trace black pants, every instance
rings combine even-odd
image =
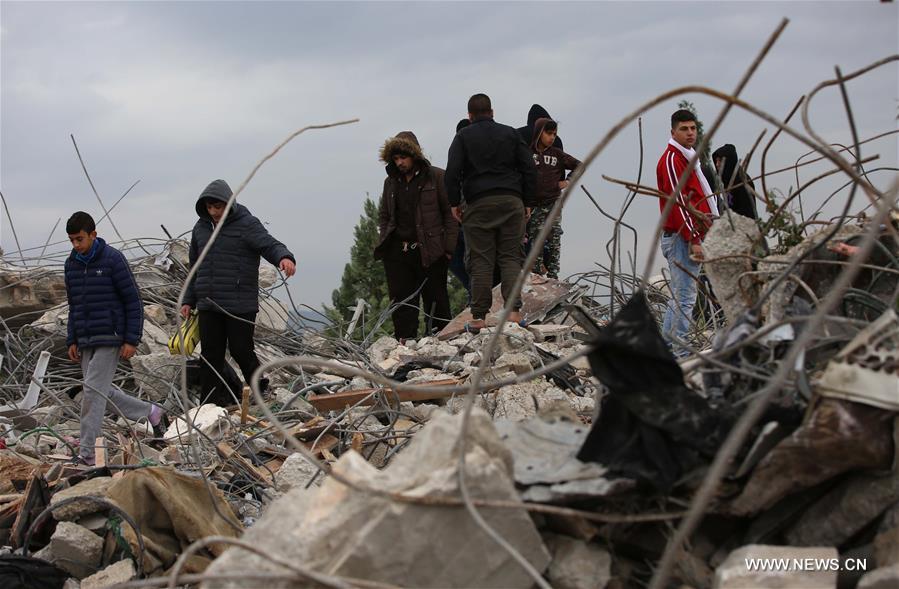
[[[203,374],[202,381],[204,398],[211,393],[208,400],[219,405],[229,405],[235,402],[229,389],[218,375],[223,373],[226,346],[232,357],[238,364],[246,382],[249,383],[253,374],[260,364],[254,350],[255,313],[233,314],[238,319],[219,312],[200,310],[199,315],[199,327],[203,359]]]
[[[423,308],[425,312],[426,329],[430,334],[443,329],[451,319],[447,286],[447,278],[448,262],[445,257],[433,262],[426,269],[422,264],[420,247],[403,251],[402,241],[391,239],[383,258],[389,294],[392,303],[398,303],[408,298],[421,287],[420,296],[412,298],[395,310],[392,315],[395,338],[417,338],[419,322],[419,297],[423,302]]]

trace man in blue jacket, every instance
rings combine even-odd
[[[226,217],[223,212],[233,192],[224,180],[215,180],[207,186],[196,201],[195,208],[198,218],[192,232],[189,253],[190,266],[194,266],[218,224],[224,224],[216,239],[187,288],[181,313],[186,318],[193,307],[199,310],[199,327],[203,361],[203,391],[215,404],[226,405],[236,401],[220,376],[224,367],[226,347],[239,366],[247,384],[260,364],[254,350],[255,319],[258,311],[260,257],[265,259],[289,277],[295,273],[295,257],[283,244],[270,235],[262,224],[245,206],[235,203]],[[261,378],[261,388],[265,391],[268,381]]]
[[[64,275],[69,308],[66,343],[70,360],[81,363],[84,381],[80,428],[80,460],[87,464],[95,464],[95,442],[101,431],[107,400],[116,412],[131,420],[148,419],[157,435],[161,435],[162,410],[156,405],[131,397],[112,385],[118,359],[130,359],[134,354],[142,336],[143,320],[143,306],[135,279],[123,255],[97,236],[95,222],[89,214],[78,211],[67,221],[66,230],[74,249],[65,263]]]

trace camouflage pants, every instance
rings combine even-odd
[[[541,274],[544,266],[546,275],[551,278],[558,279],[560,270],[561,240],[562,233],[561,216],[556,219],[539,255],[536,259],[533,271]],[[529,244],[535,239],[546,221],[553,204],[534,207],[531,212],[531,216],[527,224],[527,235]]]

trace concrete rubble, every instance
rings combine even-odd
[[[614,297],[595,288],[610,275],[599,271],[568,282],[529,276],[523,295],[526,327],[508,323],[489,354],[501,301],[497,290],[488,328],[475,335],[464,333],[465,311],[439,334],[403,343],[378,331],[359,342],[299,325],[299,314],[265,290],[279,283],[275,271],[262,265],[258,349],[261,361],[303,357],[266,373],[270,390],[262,402],[232,386],[236,404],[224,408],[204,402],[197,387],[195,351],[181,391],[183,358],[169,354],[166,341],[176,330],[175,302],[186,271],[185,243],[171,239],[160,253],[131,260],[145,303],[144,342],[116,376],[116,386],[164,406],[172,422],[160,439],[145,422],[131,423],[111,414],[104,424],[102,458],[95,469],[71,463],[78,444],[79,370],[65,359],[66,305],[57,270],[0,269],[0,317],[6,319],[0,381],[0,546],[55,562],[84,588],[97,589],[145,577],[162,577],[190,543],[201,520],[272,555],[329,577],[425,587],[533,587],[535,579],[458,504],[460,435],[473,377],[479,375],[465,437],[465,483],[475,501],[503,501],[507,507],[478,507],[482,518],[554,588],[644,588],[729,428],[773,373],[836,275],[813,264],[836,259],[816,242],[825,229],[778,253],[765,253],[758,224],[727,212],[713,227],[705,243],[706,271],[718,307],[709,323],[696,318],[691,343],[700,353],[683,362],[642,355],[603,348],[624,306],[642,297],[654,335],[669,294],[664,281],[637,291],[636,278],[618,273]],[[739,450],[697,529],[676,560],[667,586],[697,589],[759,587],[896,587],[899,576],[899,485],[896,473],[899,324],[895,312],[896,273],[865,270],[854,284],[853,296],[819,329],[801,362]],[[186,562],[184,572],[225,575],[202,583],[207,588],[248,586],[242,575],[285,571],[269,558],[223,544],[204,548]],[[183,507],[178,492],[169,497],[134,473],[183,477],[209,513]],[[160,502],[170,519],[164,527],[133,502],[109,499],[116,487]],[[616,390],[621,374],[653,379],[663,373],[674,379],[655,389]],[[757,299],[799,255],[805,259],[761,306]],[[748,567],[754,558],[828,564],[808,567]],[[128,520],[150,522],[142,553]],[[32,387],[41,351],[51,355],[39,387]],[[306,587],[310,582],[279,577],[266,587]],[[842,226],[831,240],[856,240],[862,230]],[[87,496],[107,499],[108,505],[79,500],[40,514],[68,499]],[[605,442],[601,461],[589,448],[595,436]],[[659,472],[671,477],[671,485],[659,485]],[[875,267],[896,265],[888,255]],[[881,241],[895,257],[896,245]]]

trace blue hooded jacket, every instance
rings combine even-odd
[[[74,249],[66,261],[64,275],[69,307],[68,327],[66,345],[76,344],[80,348],[91,348],[105,346],[121,346],[124,342],[137,346],[141,341],[143,325],[143,307],[137,284],[127,262],[121,252],[107,245],[103,239],[98,237],[88,256],[80,256]]]

